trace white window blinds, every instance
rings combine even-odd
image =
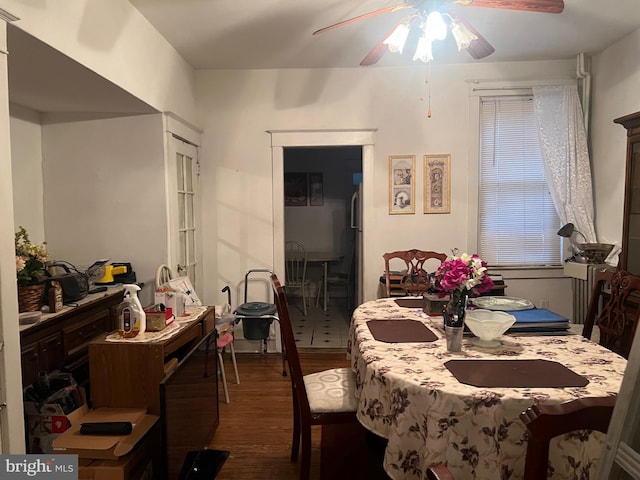
[[[480,124],[479,226],[479,255],[492,266],[532,266],[561,264],[561,241],[557,234],[560,222],[547,186],[531,96],[512,96],[508,97],[486,97],[481,99]]]

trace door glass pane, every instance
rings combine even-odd
[[[184,229],[186,227],[185,212],[185,195],[183,194],[178,194],[178,224],[180,229]]]
[[[186,204],[186,210],[185,214],[186,218],[186,223],[185,228],[194,228],[194,196],[190,194],[185,196]]]
[[[179,154],[177,154],[176,162],[177,170],[177,185],[178,191],[183,191],[185,182],[184,181],[184,173],[183,156]]]
[[[179,260],[180,265],[184,265],[183,266],[187,264],[186,259],[186,232],[184,231],[180,231],[179,234],[180,257]]]
[[[188,245],[187,255],[188,257],[188,264],[191,265],[195,262],[195,233],[192,229],[187,231]]]
[[[192,172],[193,168],[193,162],[192,158],[188,157],[184,157],[184,161],[185,181],[186,179],[185,187],[185,191],[189,192],[193,192],[193,176]]]

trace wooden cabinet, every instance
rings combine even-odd
[[[28,343],[21,345],[22,377],[24,386],[31,384],[41,370],[49,372],[58,368],[64,363],[64,352],[62,346],[62,334],[59,332],[44,336]]]
[[[112,331],[116,326],[116,308],[122,298],[122,289],[114,289],[107,294],[103,293],[91,295],[82,300],[77,307],[66,307],[62,312],[44,315],[38,323],[21,327],[20,331],[23,387],[31,384],[36,378],[38,373],[43,370],[48,372],[58,369],[65,369],[71,372],[78,384],[88,380],[88,345],[90,341],[106,332]]]
[[[89,344],[91,395],[94,407],[146,408],[149,414],[161,414],[159,386],[171,367],[176,365],[202,338],[214,328],[214,307],[207,307],[205,311],[174,335],[157,341],[149,342],[123,341],[108,341],[105,335]]]
[[[93,407],[144,408],[150,413],[161,416],[163,436],[163,457],[165,461],[164,472],[158,472],[157,479],[170,480],[178,478],[187,452],[202,449],[211,439],[219,423],[219,412],[215,320],[214,307],[198,307],[200,312],[190,307],[187,311],[191,316],[180,321],[179,329],[158,331],[157,338],[145,334],[146,342],[134,339],[119,339],[117,334],[105,335],[89,344],[91,396]]]
[[[627,145],[625,179],[625,187],[622,250],[619,263],[620,268],[636,276],[640,276],[640,111],[626,116],[615,119],[614,122],[620,124],[627,129]]]

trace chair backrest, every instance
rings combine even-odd
[[[590,339],[594,325],[598,327],[600,336],[599,343],[607,348],[628,358],[633,340],[640,316],[640,308],[627,301],[631,292],[640,291],[640,278],[632,275],[623,270],[605,270],[595,272],[594,279],[594,286],[585,323],[583,329],[583,336]]]
[[[157,268],[155,278],[155,288],[157,289],[159,288],[173,278],[173,274],[170,268],[167,265],[163,264]]]
[[[287,241],[285,244],[285,284],[290,286],[301,285],[305,282],[306,278],[307,257],[304,246],[299,241]]]
[[[276,274],[271,274],[271,279],[278,315],[286,359],[289,369],[292,385],[293,394],[297,396],[302,416],[309,418],[311,416],[309,403],[304,384],[303,374],[292,326],[289,313],[288,304],[286,298],[285,291]]]
[[[533,405],[519,415],[527,430],[527,448],[523,480],[539,480],[547,478],[550,441],[555,437],[579,430],[596,430],[606,434],[615,405],[616,395],[608,397],[594,397],[577,399],[560,404],[550,405]],[[437,464],[427,469],[427,480],[456,480],[444,464]]]
[[[527,429],[527,450],[523,480],[538,480],[547,478],[549,451],[550,441],[555,437],[579,430],[594,430],[606,433],[608,428],[615,404],[616,395],[608,397],[582,398],[555,405],[534,405],[520,414],[520,418],[524,423]]]
[[[423,251],[415,249],[410,250],[406,250],[390,252],[383,254],[385,265],[385,273],[386,293],[387,297],[391,297],[391,272],[390,263],[392,259],[401,259],[404,263],[406,272],[405,276],[405,280],[401,288],[405,289],[407,294],[421,294],[430,287],[426,274],[430,273],[425,268],[425,263],[432,259],[436,260],[436,267],[446,260],[447,254],[431,251]]]

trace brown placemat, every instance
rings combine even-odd
[[[553,361],[538,359],[522,360],[449,360],[445,364],[448,370],[462,383],[479,387],[551,388],[566,387],[585,387],[590,381],[559,363]]]
[[[422,297],[417,297],[413,298],[399,298],[394,300],[397,305],[401,307],[410,308],[422,308],[424,305],[424,301]]]
[[[381,319],[377,320],[370,320],[366,322],[375,340],[390,343],[430,342],[437,340],[437,337],[429,328],[419,321],[408,319]]]

